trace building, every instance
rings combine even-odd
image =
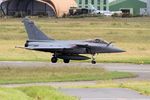
[[[76,0],[77,3],[79,8],[89,8],[89,10],[92,4],[96,9],[101,10],[109,10],[109,0]]]
[[[150,0],[147,0],[147,13],[150,17]]]
[[[39,15],[54,16],[60,17],[64,15],[68,14],[70,7],[77,7],[77,5],[75,1],[76,0],[0,0],[0,10],[2,11],[3,15],[10,16],[31,16],[29,15],[34,16],[35,14],[35,16]]]
[[[128,13],[134,15],[146,15],[147,13],[147,1],[145,0],[114,0],[116,1],[112,1],[109,5],[110,11],[122,11],[124,13]],[[149,1],[150,1],[150,0],[147,0]]]
[[[2,17],[2,11],[0,7],[0,17]],[[3,0],[0,0],[0,5],[2,1]]]

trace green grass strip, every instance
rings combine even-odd
[[[57,90],[51,87],[45,87],[31,86],[33,87],[28,87],[12,88],[0,88],[0,100],[77,100],[77,98],[75,97],[73,97],[65,95]]]
[[[101,80],[110,80],[115,79],[135,77],[135,75],[131,73],[125,72],[109,72],[103,69],[104,68],[88,67],[77,67],[73,66],[67,67],[69,66],[65,67],[66,66],[62,67],[56,66],[57,67],[52,67],[48,66],[50,67],[0,67],[0,84],[21,83],[25,83],[42,82],[55,82],[74,81],[84,81]]]

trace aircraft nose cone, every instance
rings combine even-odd
[[[122,52],[126,52],[126,51],[116,47],[109,47],[110,52],[118,53]]]

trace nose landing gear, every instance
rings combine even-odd
[[[96,61],[94,60],[91,61],[92,64],[96,64]]]
[[[97,64],[96,63],[94,56],[96,54],[92,54],[92,59],[91,63],[93,64]]]

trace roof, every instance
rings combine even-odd
[[[109,2],[112,2],[117,0],[109,0]],[[147,2],[147,0],[141,0],[139,1]]]
[[[77,7],[76,1],[74,0],[50,0],[52,3],[53,1],[53,3],[55,6],[56,12],[58,16],[63,16],[63,15],[68,13],[71,6],[72,7]]]
[[[112,0],[114,1],[110,2],[110,5],[114,5],[120,3],[127,1],[128,0]],[[138,1],[145,2],[146,4],[147,0],[136,0]]]
[[[59,17],[63,16],[63,15],[68,13],[71,6],[72,7],[77,7],[76,0],[36,0],[36,1],[45,3],[53,8],[55,13],[56,13],[56,16]],[[9,1],[7,0],[0,0],[0,4],[2,1]]]

